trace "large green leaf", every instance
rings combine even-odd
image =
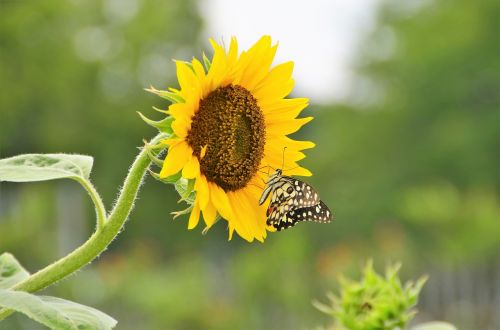
[[[0,160],[0,181],[20,182],[41,181],[65,178],[81,178],[88,179],[90,174],[93,163],[93,158],[89,156],[65,154],[26,154]]]
[[[24,292],[0,289],[0,307],[11,309],[22,313],[36,321],[52,329],[63,330],[99,330],[112,329],[117,323],[117,321],[100,311],[93,308],[59,298],[43,296],[37,296]]]
[[[0,257],[0,289],[6,289],[11,287],[29,277],[29,272],[26,271],[15,258],[14,256],[9,253],[3,253]]]

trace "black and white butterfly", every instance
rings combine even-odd
[[[311,186],[304,182],[288,176],[282,176],[282,169],[277,169],[269,178],[258,203],[261,205],[265,202],[269,195],[271,195],[271,200],[266,213],[267,219],[267,224],[274,227],[279,231],[290,227],[301,221],[311,221],[323,223],[328,223],[334,218],[329,208],[320,199],[318,194]]]

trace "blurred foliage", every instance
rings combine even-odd
[[[499,189],[500,185],[500,68],[499,54],[500,46],[493,33],[500,28],[500,23],[492,13],[500,14],[500,4],[496,1],[483,1],[479,4],[463,1],[441,1],[431,5],[420,5],[391,1],[380,11],[378,26],[362,47],[358,67],[362,76],[351,106],[319,112],[313,135],[317,141],[328,141],[332,152],[327,152],[321,145],[311,152],[311,159],[321,166],[317,181],[322,182],[328,178],[334,183],[326,193],[335,194],[339,219],[352,219],[356,224],[343,222],[346,232],[342,233],[343,237],[358,236],[377,241],[381,245],[389,244],[387,237],[398,237],[401,247],[389,246],[390,250],[403,248],[411,250],[414,255],[432,262],[473,262],[479,259],[490,260],[498,256],[500,221]]]
[[[308,112],[317,118],[297,137],[315,141],[318,146],[309,152],[303,164],[316,174],[309,180],[336,214],[336,221],[328,226],[301,225],[285,233],[270,235],[265,245],[247,244],[237,239],[227,243],[224,223],[217,224],[207,235],[186,231],[186,219],[171,220],[170,212],[180,209],[174,190],[148,179],[126,229],[103,256],[90,267],[49,290],[49,294],[75,300],[100,309],[119,320],[121,329],[230,329],[303,328],[326,323],[310,304],[312,298],[335,286],[337,273],[353,273],[361,260],[401,260],[405,265],[404,274],[420,274],[449,265],[463,265],[474,269],[478,264],[498,264],[500,245],[500,170],[500,44],[498,40],[500,4],[497,0],[416,2],[389,0],[381,5],[376,26],[360,47],[356,66],[360,76],[350,100],[343,105],[311,106]],[[91,177],[109,207],[143,138],[151,137],[155,131],[142,122],[134,111],[150,114],[152,104],[164,109],[168,103],[141,90],[151,84],[158,88],[175,87],[173,58],[187,59],[209,48],[200,37],[203,19],[195,1],[126,0],[0,1],[0,157],[29,152],[75,152],[93,155],[96,160]],[[25,184],[1,184],[0,208],[0,252],[10,251],[32,272],[79,245],[93,229],[93,209],[75,183],[52,183]],[[468,312],[483,318],[470,328],[487,329],[494,319],[494,312],[470,301]],[[460,326],[465,313],[448,314],[443,310],[427,310],[432,319],[444,318]],[[8,319],[12,328],[37,328],[20,315]]]

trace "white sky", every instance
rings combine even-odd
[[[375,11],[378,0],[250,0],[243,1],[230,0],[200,0],[200,11],[206,22],[205,35],[219,41],[224,40],[229,41],[231,36],[236,36],[242,48],[247,48],[265,34],[271,35],[274,41],[279,41],[279,46],[275,63],[291,60],[295,61],[294,77],[296,81],[295,95],[309,97],[313,103],[322,103],[341,100],[349,95],[354,76],[349,64],[355,55],[360,39],[373,25]]]

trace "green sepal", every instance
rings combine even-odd
[[[153,87],[148,88],[150,89],[144,89],[147,91],[157,95],[173,103],[185,103],[185,100],[179,95],[173,92],[169,91],[162,90],[158,90]]]
[[[340,291],[339,296],[329,295],[330,304],[324,304],[316,301],[312,304],[319,310],[332,316],[341,329],[378,329],[382,330],[403,329],[408,322],[413,318],[415,312],[412,308],[416,305],[419,294],[427,278],[424,276],[415,282],[411,281],[402,284],[398,274],[401,265],[397,264],[388,266],[384,275],[377,274],[373,267],[373,262],[369,261],[364,268],[362,279],[357,282],[339,275]]]
[[[194,189],[195,181],[194,179],[189,179],[188,178],[185,192],[179,197],[182,197],[178,200],[178,204],[179,203],[186,200],[186,199],[190,197],[191,193],[195,194],[193,193]],[[194,203],[194,198],[193,201]]]
[[[150,170],[148,170],[152,177],[157,180],[163,183],[168,184],[176,184],[176,183],[181,177],[181,172],[174,174],[165,178],[161,178],[159,174],[154,172]]]
[[[175,211],[170,213],[173,215],[173,219],[175,219],[180,216],[183,215],[191,213],[192,209],[193,209],[193,205],[188,205],[190,206],[185,209],[180,211]]]
[[[190,62],[182,60],[174,60],[174,62],[180,62],[186,64],[194,73],[194,68],[192,62]]]
[[[202,231],[202,235],[206,235],[207,234],[209,229],[213,227],[213,225],[215,225],[221,218],[219,214],[217,212],[216,217],[213,223],[210,227],[206,226]]]
[[[169,111],[167,110],[163,110],[158,108],[154,106],[152,107],[153,109],[154,110],[163,114],[169,115]]]
[[[140,116],[142,120],[146,122],[149,125],[158,129],[160,132],[168,134],[172,134],[173,132],[171,126],[174,119],[173,117],[169,116],[161,120],[157,121],[152,120],[143,115],[141,112],[137,112]]]
[[[194,191],[194,181],[196,181],[192,179],[188,180],[184,178],[180,178],[175,184],[175,188],[176,190],[179,194],[181,198],[178,202],[185,201],[190,204],[193,204],[195,200],[195,196],[196,196]]]
[[[203,62],[207,72],[209,71],[211,67],[211,63],[209,59],[203,51],[202,57],[203,61]]]
[[[154,153],[152,148],[148,148],[148,146],[145,146],[146,153],[148,157],[152,162],[154,164],[161,168],[163,167],[164,161],[157,157]]]
[[[159,142],[155,144],[150,144],[147,140],[143,140],[144,144],[145,144],[144,148],[148,148],[150,150],[158,151],[162,151],[167,148],[167,145],[161,142],[162,140],[170,138],[175,135],[164,134]]]

